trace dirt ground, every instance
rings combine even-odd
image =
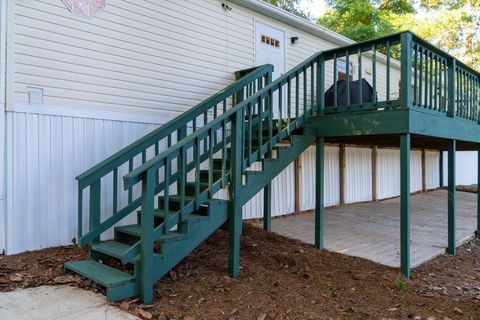
[[[458,191],[468,192],[473,193],[477,193],[477,184],[472,184],[474,185],[467,185],[457,186],[456,189]]]
[[[259,320],[276,319],[480,319],[480,240],[472,240],[459,248],[457,257],[441,256],[414,270],[411,280],[405,280],[397,270],[365,260],[325,251],[319,251],[310,245],[265,232],[246,223],[242,237],[241,274],[238,279],[230,279],[227,273],[228,233],[219,230],[215,233],[156,285],[154,305],[140,305],[137,298],[115,304],[120,308],[146,319],[255,319]],[[0,291],[10,291],[16,288],[69,283],[77,286],[99,291],[90,282],[70,274],[63,275],[62,266],[65,261],[82,259],[86,258],[86,251],[73,247],[60,247],[12,256],[0,256]]]

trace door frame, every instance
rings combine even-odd
[[[254,17],[253,19],[254,27],[254,33],[253,37],[254,43],[253,42],[254,48],[253,66],[257,66],[257,56],[258,52],[257,47],[257,23],[259,23],[277,30],[283,33],[283,37],[284,49],[283,59],[284,63],[284,73],[288,72],[287,71],[287,40],[286,42],[287,36],[287,29],[283,29],[281,28],[266,22],[263,20]]]

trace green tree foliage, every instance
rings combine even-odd
[[[480,69],[480,0],[420,0],[415,6],[412,1],[406,0],[327,0],[330,9],[322,16],[317,19],[318,23],[352,39],[358,41],[374,38],[406,30],[410,30],[429,41],[454,55],[475,68]]]
[[[283,9],[298,16],[302,17],[306,19],[311,19],[311,16],[306,12],[300,8],[300,0],[264,0],[264,1]]]

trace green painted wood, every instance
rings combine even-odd
[[[401,86],[400,95],[400,103],[403,108],[409,108],[412,104],[412,90],[410,85],[412,78],[412,35],[409,33],[402,33],[401,38],[401,83],[407,85]]]
[[[91,230],[97,228],[100,223],[101,209],[101,181],[97,179],[90,187],[90,203],[89,210],[90,214],[89,223],[89,229]],[[92,243],[96,243],[100,241],[99,235],[91,240]]]
[[[98,283],[106,288],[110,288],[123,285],[135,281],[135,276],[121,271],[93,260],[83,260],[81,261],[77,261],[69,262],[65,263],[64,268],[68,270],[72,271]]]
[[[141,256],[141,262],[138,276],[140,291],[140,296],[144,304],[150,304],[153,300],[153,272],[152,268],[153,254],[153,244],[154,240],[153,236],[154,222],[154,214],[155,180],[155,171],[150,169],[146,173],[144,178],[142,181],[142,208],[141,231],[141,240],[140,238],[141,248],[140,252]],[[168,206],[167,209],[163,212],[168,212]]]
[[[477,225],[476,236],[479,240],[480,238],[480,150],[478,151],[477,166],[478,170],[477,177]]]
[[[323,179],[324,137],[385,134],[401,134],[401,150],[410,150],[410,133],[444,136],[450,139],[461,137],[468,141],[479,139],[472,72],[460,65],[451,69],[458,74],[459,83],[448,101],[458,105],[458,118],[447,117],[441,110],[436,87],[441,81],[441,61],[449,58],[436,49],[421,42],[411,33],[407,32],[391,36],[318,53],[272,82],[271,69],[241,85],[237,82],[232,93],[220,92],[215,103],[197,110],[190,119],[181,116],[173,127],[163,133],[169,148],[160,153],[160,135],[141,148],[131,151],[122,163],[128,162],[130,172],[123,177],[124,187],[129,194],[128,205],[117,210],[118,162],[126,156],[123,152],[109,164],[110,168],[97,167],[94,176],[99,178],[90,182],[92,175],[84,176],[78,184],[91,189],[90,214],[94,218],[89,232],[79,238],[79,244],[84,245],[98,239],[99,235],[142,205],[142,212],[139,216],[139,224],[115,228],[115,238],[120,245],[114,242],[93,244],[91,253],[119,258],[124,263],[135,261],[138,284],[107,291],[109,298],[125,297],[139,292],[145,304],[152,300],[153,284],[191,250],[228,219],[230,233],[228,266],[231,276],[238,277],[239,263],[242,205],[265,187],[264,228],[271,229],[271,180],[315,141],[317,141],[317,195],[315,245],[323,248]],[[363,70],[361,58],[364,52],[373,50],[372,69],[376,88],[376,52],[377,48],[385,48],[387,52],[387,100],[364,105],[361,94],[359,104],[324,109],[325,61],[334,58],[334,70],[337,58],[345,56],[347,63],[347,83],[349,80],[349,54],[358,54],[358,78],[362,78]],[[409,230],[409,188],[405,172],[409,170],[409,151],[402,153],[401,243],[402,272],[409,276],[409,248],[405,243]],[[101,222],[95,215],[100,213],[100,178],[113,171],[114,193],[114,215]],[[399,100],[390,100],[390,48],[398,43],[401,47],[401,90]],[[229,185],[229,204],[219,202],[223,209],[213,210],[217,205],[211,197],[219,190]],[[414,108],[412,99],[421,101],[422,77],[425,81],[424,107]],[[255,161],[263,161],[263,170],[256,172],[244,170]],[[81,235],[82,193],[83,189],[79,187],[79,235]],[[138,198],[133,198],[133,187],[141,181],[142,191]],[[153,241],[161,241],[161,255],[153,253]],[[141,155],[143,165],[133,168],[133,158]],[[291,146],[280,148],[277,143],[290,137]],[[148,160],[146,149],[155,146],[155,157]],[[193,173],[196,178],[194,182],[186,182],[187,173]],[[233,95],[233,107],[227,111],[227,99]],[[273,119],[273,107],[278,108],[278,119]],[[154,208],[154,197],[159,197],[158,209]],[[193,132],[187,135],[186,126],[193,126]],[[279,104],[273,105],[275,94],[279,99]],[[168,231],[178,225],[178,232]],[[302,127],[302,133],[291,131]],[[188,159],[186,154],[194,154],[193,159]],[[277,158],[270,158],[274,149]],[[242,186],[242,176],[247,176]],[[296,95],[292,106],[292,94]],[[283,103],[287,109],[284,116]]]
[[[400,192],[401,190],[400,199],[400,268],[403,275],[408,278],[410,277],[410,150],[411,138],[410,134],[402,134],[400,137]]]
[[[130,247],[130,245],[115,241],[105,241],[107,242],[96,243],[91,246],[91,250],[113,257],[120,259]]]
[[[456,60],[453,58],[447,59],[448,63],[448,116],[452,118],[456,117],[455,106],[455,98],[457,90],[456,89],[456,82],[455,78],[456,68]]]
[[[228,216],[229,238],[229,247],[228,268],[230,276],[234,278],[238,277],[239,273],[240,245],[240,240],[242,225],[242,206],[240,205],[238,200],[242,182],[241,179],[243,157],[242,156],[243,142],[239,139],[242,134],[242,129],[243,109],[241,109],[233,115],[231,132],[232,136],[232,144],[231,153],[230,172],[232,176],[229,189],[229,203]],[[271,131],[271,127],[269,127],[269,132]]]
[[[270,232],[272,228],[271,220],[272,216],[271,217],[272,199],[272,192],[271,187],[272,189],[271,183],[270,183],[265,186],[263,190],[264,194],[263,217],[263,226],[264,230]]]
[[[325,141],[324,137],[316,137],[316,172],[315,176],[316,180],[315,185],[315,247],[319,249],[324,249],[324,210],[325,212],[324,203],[324,194],[325,190],[324,181],[325,168],[324,164],[325,148]]]
[[[440,150],[439,153],[439,184],[440,188],[444,189],[444,172],[443,168],[444,168],[443,154],[443,150]]]
[[[455,165],[456,161],[456,141],[450,139],[448,149],[448,253],[452,255],[456,254],[456,214],[456,179],[455,175],[456,167]]]

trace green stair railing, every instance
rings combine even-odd
[[[267,86],[246,98],[232,108],[158,155],[124,176],[124,188],[129,189],[138,184],[142,186],[141,196],[142,202],[141,239],[129,249],[122,258],[125,263],[141,253],[141,260],[149,267],[153,248],[153,243],[167,233],[170,227],[184,219],[204,202],[211,198],[220,187],[229,184],[229,215],[230,233],[239,240],[241,224],[241,206],[239,194],[242,186],[242,176],[250,164],[272,153],[275,145],[297,128],[302,127],[317,111],[323,90],[315,90],[323,87],[322,55],[317,53]],[[178,182],[175,197],[180,197],[180,207],[177,213],[167,217],[162,225],[154,228],[154,203],[156,195],[161,194],[164,200],[162,209],[165,214],[170,212],[169,201],[173,185]],[[194,177],[195,191],[190,200],[185,197],[187,178],[191,173]],[[203,165],[208,170],[208,187],[201,191],[199,177]],[[151,272],[145,270],[139,277],[150,277]],[[141,283],[149,283],[150,279],[141,279]],[[231,266],[232,276],[236,273],[235,267]],[[215,162],[220,162],[220,166],[216,167]],[[237,240],[234,246],[239,249]],[[159,173],[162,178],[158,180]],[[274,112],[275,107],[279,112]]]
[[[240,72],[244,75],[244,76],[203,102],[111,156],[77,177],[78,183],[78,231],[79,245],[82,246],[99,240],[99,236],[142,205],[143,195],[137,196],[133,187],[128,188],[123,196],[127,198],[126,204],[121,206],[122,202],[120,198],[122,190],[119,179],[123,172],[131,172],[136,167],[145,163],[151,158],[159,155],[163,148],[170,148],[189,134],[196,132],[210,121],[217,118],[226,112],[241,99],[253,94],[271,82],[273,65],[265,65]],[[88,210],[89,224],[89,231],[83,234],[84,210]],[[111,196],[105,199],[106,192],[102,192],[102,184],[108,184],[112,182]],[[106,209],[104,202],[112,214],[101,222],[101,211]],[[84,194],[87,190],[89,192],[88,207],[84,209]],[[169,177],[171,182],[179,180],[179,174]],[[156,186],[157,193],[162,187]],[[157,176],[156,181],[158,182],[161,177]]]

